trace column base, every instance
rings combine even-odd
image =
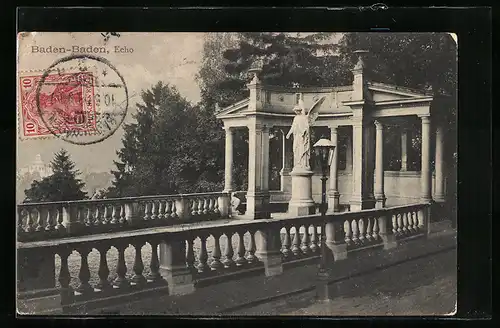
[[[335,190],[330,190],[328,194],[328,208],[327,212],[330,213],[335,212],[339,212],[339,207],[340,201],[339,203],[340,196],[339,192]]]
[[[384,208],[386,203],[387,198],[383,194],[381,195],[375,195],[375,208],[378,209]]]
[[[270,219],[269,204],[270,198],[269,191],[253,192],[248,191],[246,196],[247,202],[247,206],[246,211],[244,215],[239,215],[238,218],[245,219]]]
[[[421,202],[430,203],[434,202],[433,201],[432,197],[428,196],[423,196],[420,198]]]
[[[279,275],[283,273],[282,259],[282,255],[279,251],[277,252],[256,252],[255,254],[264,265],[265,271],[265,276],[274,276]]]
[[[302,168],[294,168],[290,174],[292,178],[292,193],[290,203],[289,201],[288,213],[292,215],[297,215],[297,216],[314,214],[316,212],[314,199],[313,201],[312,196],[312,177],[313,173],[311,170]]]
[[[173,270],[162,268],[160,266],[160,273],[164,278],[168,284],[169,295],[185,295],[193,293],[195,292],[194,282],[192,278],[192,274],[187,268],[183,267],[176,268]]]
[[[376,203],[375,199],[369,198],[359,199],[359,196],[355,196],[353,195],[350,202],[350,211],[358,211],[366,209],[371,209],[375,207],[375,203]]]
[[[380,236],[383,242],[384,246],[384,250],[388,250],[396,248],[398,245],[395,235],[391,234],[382,234]]]
[[[445,196],[444,194],[439,195],[437,194],[436,194],[433,199],[436,202],[441,203],[446,201]]]
[[[347,244],[344,243],[340,244],[335,244],[327,241],[327,246],[331,251],[333,253],[334,259],[335,262],[340,260],[344,260],[347,259],[348,253],[347,248]]]

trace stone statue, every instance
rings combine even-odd
[[[310,157],[310,126],[313,125],[319,114],[319,108],[325,98],[324,96],[316,101],[310,109],[306,112],[304,105],[303,100],[299,98],[299,104],[293,109],[296,114],[291,127],[286,137],[288,140],[293,133],[293,144],[294,168],[300,168],[310,170],[310,165],[309,161]]]

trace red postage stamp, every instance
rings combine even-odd
[[[21,76],[19,80],[20,85],[20,116],[22,137],[40,137],[52,135],[70,134],[91,134],[96,131],[96,122],[94,92],[94,78],[92,72],[78,72],[74,73],[58,73],[48,74],[43,79],[43,75]]]

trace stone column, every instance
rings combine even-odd
[[[429,116],[421,116],[422,126],[422,134],[421,157],[421,200],[425,202],[429,202],[432,200],[431,193],[431,172],[430,168],[431,164],[430,153],[430,124],[431,124]]]
[[[288,176],[290,171],[290,169],[288,165],[287,152],[286,131],[283,129],[281,129],[282,143],[282,168],[280,172],[280,179],[281,177],[280,184],[280,189],[281,191],[285,191],[285,184],[286,176]]]
[[[352,141],[352,134],[348,134],[347,138],[346,157],[346,166],[345,171],[348,172],[352,172],[353,164],[352,158],[353,154]]]
[[[366,208],[366,183],[365,168],[366,152],[363,123],[361,122],[353,122],[352,146],[353,150],[352,171],[352,193],[350,205],[351,211],[358,211]]]
[[[408,156],[409,142],[412,138],[409,138],[409,132],[405,127],[401,132],[401,171],[407,171],[408,169]]]
[[[269,126],[262,126],[261,153],[261,173],[262,171],[261,180],[261,191],[269,191]]]
[[[246,214],[238,217],[246,219],[256,219],[269,218],[268,206],[269,202],[269,194],[266,179],[268,179],[269,164],[269,131],[260,123],[254,121],[249,123],[248,127],[249,131],[249,155],[248,178],[247,205]]]
[[[436,129],[436,136],[435,159],[435,195],[434,200],[437,202],[445,202],[444,181],[444,173],[443,169],[444,169],[443,161],[444,141],[444,133],[443,128],[441,124],[437,124]]]
[[[331,140],[335,147],[333,154],[332,162],[330,168],[330,175],[329,180],[330,184],[328,194],[328,212],[339,212],[339,199],[340,195],[338,189],[338,126],[330,126],[331,136]]]
[[[233,184],[232,180],[233,166],[233,129],[229,127],[225,127],[225,186],[224,191],[229,192],[233,190]]]
[[[374,194],[376,201],[376,208],[381,208],[385,207],[385,203],[386,199],[384,191],[384,178],[383,155],[383,146],[384,142],[383,135],[383,125],[379,121],[375,121],[376,130],[375,169],[375,177]]]

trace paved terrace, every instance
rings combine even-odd
[[[255,276],[225,282],[197,289],[193,294],[181,296],[160,296],[130,302],[124,305],[107,307],[88,314],[101,315],[169,315],[228,316],[293,315],[336,316],[379,315],[443,315],[455,312],[456,296],[456,232],[451,230],[431,234],[426,244],[420,238],[410,241],[391,251],[377,250],[355,253],[358,255],[336,263],[329,287],[334,295],[333,300],[327,303],[318,303],[316,299],[316,282],[318,259],[313,259],[307,262],[290,264],[282,275],[273,277]]]

